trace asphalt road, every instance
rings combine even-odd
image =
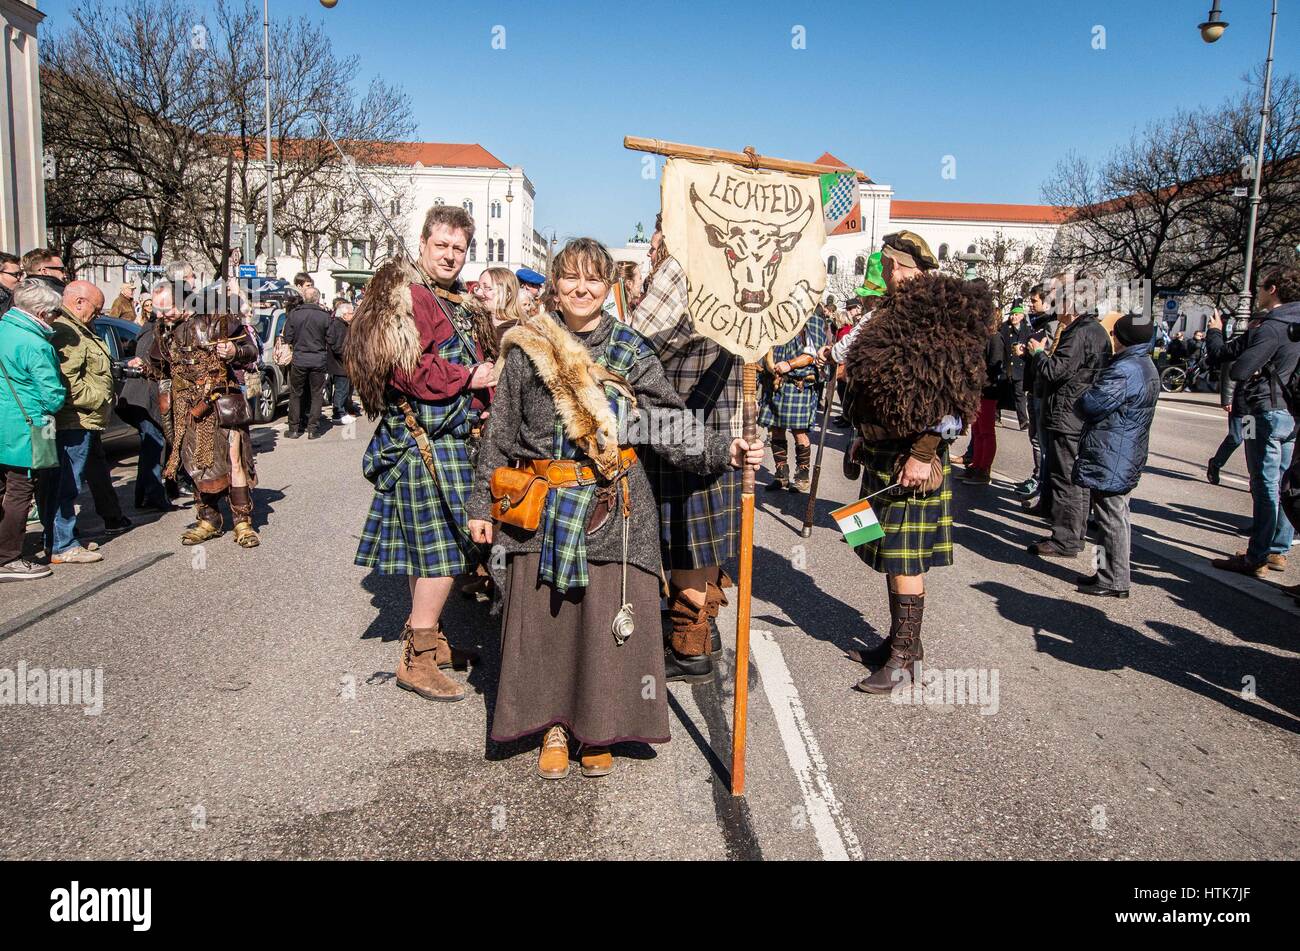
[[[196,550],[178,544],[190,510],[144,519],[134,531],[103,544],[103,564],[61,567],[47,581],[0,586],[0,667],[103,669],[102,713],[88,716],[79,705],[0,705],[0,856],[8,858],[261,857],[659,858],[1296,858],[1300,793],[1300,611],[1276,586],[1300,580],[1297,568],[1264,582],[1218,574],[1205,559],[1238,546],[1250,513],[1242,455],[1236,456],[1219,488],[1204,483],[1203,467],[1226,426],[1211,397],[1177,396],[1161,402],[1148,470],[1135,496],[1135,592],[1128,602],[1085,600],[1068,581],[1074,570],[1025,553],[1041,527],[1018,509],[1003,481],[986,488],[957,487],[957,564],[929,575],[925,646],[931,671],[972,671],[974,691],[956,695],[957,674],[927,696],[870,698],[849,689],[862,673],[841,651],[888,628],[884,581],[864,568],[830,525],[829,510],[858,496],[839,471],[843,433],[829,436],[817,528],[807,541],[799,533],[804,497],[758,490],[747,796],[728,794],[732,650],[719,684],[671,687],[672,743],[618,748],[617,771],[601,780],[540,781],[530,741],[500,747],[486,739],[498,663],[491,624],[478,606],[458,601],[445,621],[455,638],[484,650],[463,704],[424,703],[392,685],[405,583],[371,577],[350,564],[371,494],[358,469],[369,426],[335,429],[322,441],[283,441],[280,425],[258,428],[260,549],[243,551],[227,536]],[[995,470],[1009,479],[1027,475],[1030,453],[1023,433],[1003,427]],[[133,465],[116,470],[119,494],[129,504]],[[83,526],[92,537],[100,524],[87,499]],[[734,606],[722,618],[728,644],[734,644]]]

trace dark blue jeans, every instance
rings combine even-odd
[[[144,506],[166,507],[169,502],[162,474],[166,442],[161,430],[148,416],[143,416],[130,422],[139,430],[140,440],[135,488],[135,507],[140,508]]]
[[[1228,432],[1225,436],[1211,461],[1215,468],[1222,468],[1229,460],[1233,454],[1243,441],[1242,417],[1231,413],[1228,418]]]
[[[1295,420],[1285,409],[1253,414],[1253,437],[1244,440],[1253,504],[1253,531],[1247,551],[1247,559],[1253,564],[1263,563],[1269,554],[1286,554],[1294,537],[1294,528],[1279,506],[1279,493],[1282,476],[1291,465],[1295,444]]]
[[[90,480],[97,511],[104,520],[121,519],[122,513],[111,487],[111,477],[99,432],[79,429],[57,431],[56,439],[59,461],[58,469],[40,470],[38,488],[39,505],[43,528],[45,550],[51,554],[59,554],[79,544],[76,534],[76,501],[85,483]]]

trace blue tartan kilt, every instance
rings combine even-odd
[[[807,430],[813,427],[823,390],[814,376],[807,379],[802,389],[795,385],[796,381],[788,379],[780,389],[773,391],[768,382],[764,384],[757,421],[759,425],[769,428]]]
[[[717,475],[700,475],[679,469],[664,462],[654,452],[647,452],[641,458],[656,499],[659,512],[661,555],[665,571],[710,567],[725,567],[737,557],[740,518],[741,470],[729,470]]]
[[[398,574],[419,577],[453,577],[470,571],[477,560],[477,552],[468,537],[464,507],[474,477],[463,437],[449,434],[430,440],[438,475],[436,483],[408,432],[392,433],[392,417],[384,418],[363,459],[363,471],[376,484],[373,500],[361,537],[354,564],[385,574]]]
[[[860,559],[877,572],[910,576],[923,574],[931,568],[951,565],[953,561],[951,498],[951,475],[946,445],[942,448],[945,479],[941,489],[925,497],[895,496],[891,491],[877,496],[869,501],[885,534],[881,539],[860,546],[855,550]],[[862,497],[883,489],[892,484],[894,467],[907,449],[877,444],[866,444],[858,457],[863,466]]]

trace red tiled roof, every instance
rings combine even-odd
[[[509,167],[477,143],[388,142],[343,140],[340,144],[346,153],[357,153],[358,160],[371,164],[415,165],[417,161],[425,167],[495,168],[505,169]],[[321,139],[292,139],[272,144],[279,154],[320,149],[332,151],[328,141]],[[259,161],[264,154],[262,139],[249,141],[249,156]]]
[[[397,164],[414,165],[417,161],[424,166],[487,168],[508,168],[506,164],[477,143],[461,144],[449,143],[416,142],[412,143],[393,143],[383,157]]]
[[[1034,205],[895,200],[891,202],[891,219],[907,218],[979,221],[995,221],[1038,224],[1060,224],[1071,210],[1049,205]]]

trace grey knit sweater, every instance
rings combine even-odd
[[[468,518],[491,520],[490,478],[493,470],[512,461],[553,458],[557,414],[552,396],[521,349],[515,347],[507,355],[482,441],[474,482],[466,507]],[[684,406],[682,399],[667,381],[660,361],[648,346],[627,375],[639,407],[627,426],[627,445],[636,445],[639,454],[655,452],[671,465],[703,475],[730,469],[730,439],[704,426]],[[656,574],[660,572],[661,562],[657,505],[643,467],[638,462],[629,473],[629,492],[632,514],[629,526],[629,563]],[[586,538],[588,563],[619,562],[622,557],[622,517],[617,511]],[[528,533],[509,525],[497,524],[494,539],[508,555],[541,551],[541,532]],[[594,361],[600,358],[609,342],[615,319],[607,313],[591,333],[579,336]]]

